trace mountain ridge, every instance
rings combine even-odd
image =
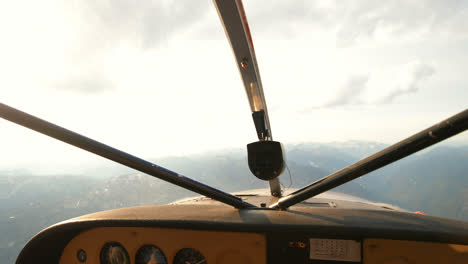
[[[0,230],[2,234],[0,238],[0,262],[12,263],[23,246],[29,238],[45,227],[63,220],[92,212],[117,208],[153,204],[165,204],[187,197],[197,196],[197,194],[129,169],[117,167],[113,169],[115,176],[53,175],[39,177],[24,170],[0,171]],[[432,215],[468,221],[468,146],[439,146],[409,157],[334,189],[335,191],[360,197],[372,201],[391,204],[413,211],[422,211]],[[337,170],[356,162],[365,155],[384,148],[384,144],[364,142],[351,142],[330,144],[305,144],[286,145],[287,164],[291,175],[291,184],[289,180],[288,169],[281,177],[284,187],[298,188],[311,183]],[[246,154],[241,151],[227,151],[218,153],[208,153],[186,157],[172,157],[155,160],[157,164],[197,180],[228,192],[234,192],[250,189],[267,188],[269,184],[253,177],[248,169]],[[98,175],[97,170],[91,175]]]

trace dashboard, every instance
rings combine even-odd
[[[75,263],[130,264],[165,264],[169,263],[180,264],[198,264],[217,263],[221,264],[238,263],[267,263],[267,244],[265,235],[253,233],[245,233],[156,228],[105,227],[92,229],[82,233],[70,241],[65,248],[60,259],[60,264]],[[415,263],[440,263],[463,264],[468,262],[468,245],[381,239],[373,239],[355,240],[310,238],[304,241],[285,239],[283,245],[277,245],[272,250],[280,254],[275,260],[283,259],[287,263],[376,263],[398,264]]]
[[[99,263],[108,264],[133,263],[137,264],[156,263],[160,264],[171,263],[183,264],[190,263],[266,263],[266,241],[263,235],[251,233],[222,232],[157,228],[124,228],[112,227],[110,228],[97,228],[82,233],[71,241],[64,250],[60,262],[64,264],[77,262],[86,263]]]
[[[332,264],[375,263],[396,264],[443,263],[468,264],[468,223],[447,219],[389,210],[369,210],[326,208],[294,207],[286,211],[256,209],[252,210],[240,210],[218,205],[165,205],[127,208],[105,211],[76,218],[57,224],[44,230],[31,239],[23,249],[18,258],[16,263],[52,263],[145,264],[168,263],[172,264],[253,263],[309,263]]]

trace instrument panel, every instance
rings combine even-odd
[[[60,259],[60,264],[71,263],[131,264],[164,264],[168,263],[179,264],[196,264],[219,263],[225,264],[234,263],[266,263],[266,243],[265,236],[261,234],[211,231],[188,230],[164,228],[128,227],[103,227],[89,230],[80,234],[70,241],[64,250]]]
[[[264,234],[241,232],[210,231],[162,228],[140,227],[101,227],[88,230],[78,235],[69,242],[65,248],[60,259],[60,264],[71,263],[130,264],[204,264],[219,263],[223,264],[236,263],[265,263],[269,262],[284,263],[360,263],[371,264],[375,263],[402,264],[452,263],[457,264],[468,263],[468,245],[382,239],[375,239],[353,240],[310,238],[305,240],[290,240],[283,236],[284,247],[272,244],[268,245],[268,240]],[[272,258],[272,250],[280,255]]]
[[[199,264],[228,263],[318,263],[323,264],[384,263],[389,264],[468,263],[468,223],[453,220],[394,211],[360,210],[297,207],[287,211],[267,210],[237,210],[227,207],[211,205],[166,205],[125,208],[95,213],[66,221],[45,229],[32,238],[23,249],[17,259],[17,264],[42,263],[126,263],[130,264],[141,263]]]

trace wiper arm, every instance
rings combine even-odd
[[[114,161],[121,164],[179,186],[205,196],[240,209],[244,208],[257,207],[242,200],[241,198],[214,188],[149,162],[99,142],[66,129],[46,121],[13,108],[4,104],[0,103],[0,117],[43,134],[72,145],[100,156]]]
[[[468,109],[467,109],[435,125],[399,142],[381,151],[317,181],[280,199],[278,202],[270,206],[272,208],[279,208],[284,209],[348,182],[368,173],[378,169],[432,145],[464,131],[468,128]]]

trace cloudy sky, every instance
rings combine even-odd
[[[257,138],[242,83],[231,51],[213,4],[210,0],[147,1],[103,0],[38,0],[4,1],[0,5],[0,97],[2,102],[136,155],[146,158],[189,154],[231,148],[242,148]],[[305,1],[245,0],[244,4],[252,33],[270,115],[274,139],[286,143],[364,140],[393,143],[465,109],[468,101],[468,51],[468,1]],[[66,166],[72,167],[99,161],[96,157],[0,119],[0,169],[20,167],[48,171]],[[467,132],[450,140],[451,144],[468,144],[468,137]]]

